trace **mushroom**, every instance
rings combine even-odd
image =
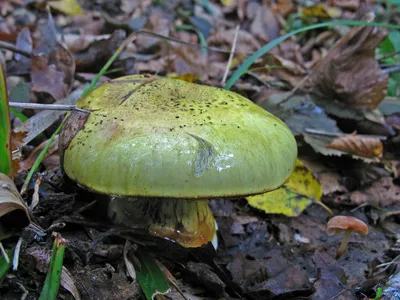
[[[326,231],[328,235],[332,236],[331,235],[344,233],[344,236],[336,255],[336,259],[340,258],[344,252],[349,241],[350,236],[353,231],[357,232],[363,235],[368,235],[368,226],[362,221],[354,217],[348,216],[335,216],[327,222],[327,227]]]
[[[90,115],[74,110],[65,121],[60,137],[61,163],[65,174],[80,185],[98,193],[110,195],[109,215],[115,223],[131,226],[138,223],[148,227],[151,234],[175,241],[186,247],[197,247],[207,243],[215,236],[215,221],[208,206],[207,199],[234,198],[263,193],[278,188],[290,175],[294,166],[297,154],[296,142],[289,128],[279,119],[239,94],[218,88],[190,83],[175,79],[150,77],[141,75],[121,77],[103,84],[77,102],[78,107],[91,111]]]

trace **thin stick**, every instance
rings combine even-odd
[[[25,56],[30,58],[31,57],[31,53],[18,48],[14,45],[13,44],[2,41],[0,41],[0,49],[4,49],[9,50],[13,52],[18,53]]]
[[[20,252],[23,240],[23,238],[21,235],[17,242],[14,252],[13,263],[13,271],[16,271],[18,268]]]
[[[306,128],[305,131],[307,133],[318,135],[320,135],[330,137],[337,137],[345,135],[351,135],[353,134],[338,133],[328,132],[320,130],[310,128]],[[387,140],[387,138],[386,136],[374,135],[369,135],[359,134],[358,136],[364,137],[367,138],[376,138],[380,140]]]
[[[73,111],[77,111],[87,113],[91,113],[91,111],[89,110],[82,109],[74,105],[56,104],[49,104],[29,103],[9,102],[10,107],[27,109],[46,110],[52,110]]]
[[[235,31],[234,37],[230,54],[229,58],[225,71],[223,78],[221,82],[222,85],[225,85],[230,68],[233,58],[237,42],[238,34],[240,27],[241,26],[237,25]]]

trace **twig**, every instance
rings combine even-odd
[[[20,236],[20,237],[17,242],[14,252],[13,263],[13,271],[16,271],[18,268],[20,252],[23,240],[23,236]]]
[[[304,86],[306,82],[310,79],[313,74],[313,72],[311,72],[300,81],[286,96],[279,104],[279,105],[283,105],[283,103],[284,103],[290,99],[296,92]]]
[[[30,58],[31,57],[31,53],[18,48],[14,45],[3,41],[0,41],[0,48],[3,49],[9,50],[13,52],[18,53],[25,56]]]
[[[400,65],[395,65],[392,67],[390,67],[382,70],[382,73],[385,74],[390,74],[400,72]]]
[[[325,136],[332,137],[336,137],[344,135],[350,135],[352,134],[338,133],[328,132],[320,130],[318,130],[310,128],[306,128],[305,131],[307,133]],[[367,135],[361,134],[363,135],[358,135],[367,138],[376,138],[380,140],[386,140],[387,138],[386,136],[374,135]]]
[[[91,113],[91,111],[89,110],[82,109],[74,105],[54,104],[48,104],[30,103],[10,102],[9,103],[10,107],[27,109],[48,110],[52,110],[73,111],[77,111],[87,113]]]
[[[237,25],[235,31],[234,37],[230,54],[229,58],[225,71],[223,78],[221,82],[222,85],[225,85],[230,68],[233,58],[237,42],[238,34],[240,27],[241,26]]]

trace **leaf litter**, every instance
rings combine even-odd
[[[18,299],[27,290],[29,297],[39,297],[46,276],[53,231],[60,232],[69,242],[66,249],[63,270],[68,270],[59,292],[64,298],[87,299],[101,298],[144,299],[139,284],[126,273],[126,258],[138,266],[134,249],[138,245],[156,257],[175,280],[166,296],[175,299],[195,299],[239,298],[244,299],[374,299],[379,288],[383,289],[383,298],[395,294],[398,270],[399,195],[399,107],[398,71],[390,71],[399,63],[396,35],[399,29],[388,31],[377,26],[341,27],[313,29],[286,40],[257,60],[232,87],[286,122],[296,137],[299,148],[299,159],[309,169],[304,177],[294,175],[281,189],[280,206],[274,205],[275,195],[268,195],[271,209],[255,210],[250,199],[210,201],[218,226],[219,248],[183,249],[176,245],[147,236],[139,229],[125,233],[106,222],[103,197],[78,188],[61,175],[58,149],[55,143],[28,188],[24,199],[6,189],[1,200],[22,212],[40,228],[35,234],[29,227],[16,234],[25,223],[9,226],[1,241],[8,250],[13,248],[19,236],[23,239],[18,270],[4,278],[0,291],[8,299]],[[41,0],[1,2],[0,46],[5,59],[9,97],[18,102],[74,104],[84,88],[113,54],[129,33],[143,29],[165,37],[140,35],[111,66],[104,80],[135,73],[149,73],[220,86],[226,67],[230,73],[263,45],[290,31],[328,20],[379,20],[399,24],[399,7],[394,4],[379,5],[354,1],[331,1],[326,4],[314,2],[310,5],[287,0],[273,2],[253,1],[185,1],[182,6],[166,1],[48,1],[51,15]],[[15,167],[15,186],[20,187],[38,154],[63,119],[64,112],[24,110],[19,111],[29,119],[24,123],[12,116],[13,143],[20,156]],[[326,235],[325,227],[330,217],[319,201],[330,208],[334,215],[352,215],[367,222],[372,230],[367,238],[351,237],[348,250],[340,260],[333,259],[339,240]],[[232,62],[228,63],[236,32],[237,36]],[[1,223],[10,221],[9,212],[5,211]],[[131,246],[126,254],[123,249],[128,238]],[[34,199],[34,208],[28,209]],[[305,202],[299,207],[298,200]]]

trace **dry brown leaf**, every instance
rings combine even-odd
[[[62,44],[57,41],[56,29],[51,15],[49,15],[47,23],[41,26],[36,34],[41,35],[32,54],[32,67],[31,74],[32,90],[38,92],[45,92],[50,94],[56,99],[64,97],[68,94],[72,85],[75,72],[75,64],[71,54]]]
[[[343,135],[333,139],[330,143],[326,145],[327,148],[331,148],[354,154],[360,156],[373,158],[378,157],[378,158],[382,157],[383,147],[382,142],[377,138],[365,137],[355,134],[350,135]]]
[[[21,228],[27,226],[30,222],[30,217],[28,209],[15,186],[13,181],[9,177],[2,173],[0,173],[0,225],[4,228],[11,228],[16,227]]]
[[[294,62],[273,54],[272,53],[268,53],[262,57],[262,62],[255,64],[254,67],[257,72],[267,71],[268,73],[286,81],[293,86],[297,86],[301,81],[307,74],[305,70],[298,64],[294,63]]]
[[[19,163],[19,172],[23,172],[29,170],[33,165],[35,161],[41,152],[46,146],[48,142],[49,141],[44,141],[32,151],[28,158]],[[45,156],[45,159],[49,157],[57,151],[58,151],[58,137],[57,135],[50,147]]]
[[[250,32],[265,42],[271,41],[277,38],[279,35],[280,28],[279,23],[272,10],[265,5],[261,5],[255,9],[255,16],[252,23],[250,27]]]
[[[387,206],[400,203],[400,187],[393,183],[393,178],[389,177],[383,177],[376,181],[369,187],[365,189],[356,191],[339,196],[333,199],[334,203],[337,205],[343,205],[358,206],[364,204],[366,204],[378,207],[381,206]]]
[[[244,30],[239,30],[238,32],[235,53],[245,53],[249,54],[259,49],[261,45],[254,36],[250,33]],[[235,29],[226,30],[222,28],[218,28],[216,32],[208,38],[208,44],[210,45],[217,46],[225,50],[230,51],[232,47],[232,43],[234,39],[235,33]]]
[[[354,27],[340,39],[329,53],[314,69],[310,78],[310,82],[314,92],[330,100],[335,100],[350,108],[376,108],[385,97],[388,85],[388,75],[384,74],[375,59],[375,49],[382,41],[386,37],[387,32],[377,27],[370,26],[366,27]],[[374,19],[370,14],[370,20]]]

